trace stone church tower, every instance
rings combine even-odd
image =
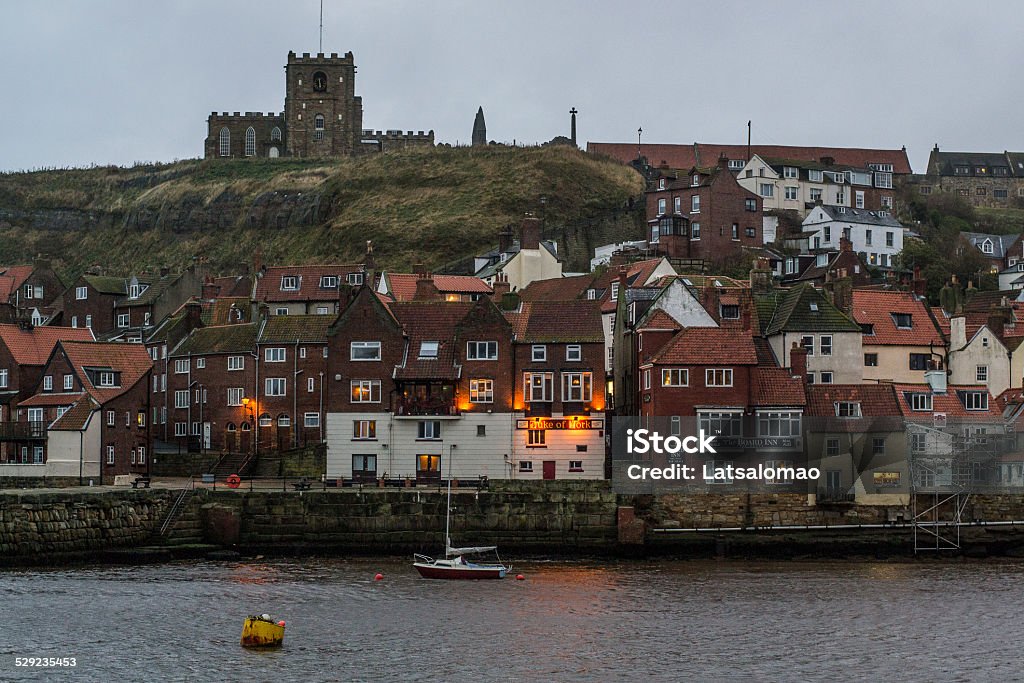
[[[350,155],[358,150],[362,124],[362,99],[355,95],[355,68],[352,51],[339,58],[337,53],[299,56],[289,51],[286,68],[285,124],[287,131],[287,154],[293,157],[321,157]]]

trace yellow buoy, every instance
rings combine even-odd
[[[272,621],[268,614],[259,616],[249,616],[244,623],[241,639],[241,646],[255,648],[280,647],[283,643],[285,625],[283,621],[276,623]]]

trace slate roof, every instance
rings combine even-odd
[[[872,335],[864,334],[862,342],[866,345],[905,345],[926,346],[930,344],[941,347],[944,343],[940,329],[935,324],[930,316],[926,303],[916,298],[912,293],[897,291],[865,290],[854,289],[852,311],[855,322],[862,325],[871,324],[873,331]],[[898,329],[896,325],[892,313],[906,313],[911,315],[911,329]]]
[[[989,258],[1004,258],[1009,250],[1021,237],[1019,234],[1007,235],[1002,235],[970,232],[964,231],[959,234],[972,245],[978,249],[980,253]],[[993,247],[993,252],[989,254],[982,252],[981,245],[986,240],[990,240]]]
[[[223,353],[251,353],[255,346],[258,329],[258,323],[241,324],[203,327],[195,330],[172,352],[173,356],[214,354]],[[275,316],[287,318],[291,316]]]
[[[688,328],[682,330],[656,352],[650,363],[661,365],[733,366],[740,365],[756,365],[758,359],[752,338],[747,334],[737,334],[736,330],[717,328]]]
[[[147,285],[138,297],[134,298],[130,298],[126,295],[116,300],[115,306],[120,307],[128,307],[135,306],[150,305],[159,300],[162,295],[167,291],[167,289],[179,281],[186,273],[175,273],[160,277],[155,280],[151,281],[144,278],[136,278],[139,284],[143,284]],[[126,282],[126,286],[130,285],[131,279]]]
[[[333,316],[323,315],[290,315],[288,316],[273,316],[268,318],[259,336],[258,343],[293,343],[297,342],[327,343],[327,332],[333,321]]]
[[[95,275],[83,275],[81,279],[98,292],[106,294],[123,295],[127,294],[127,279],[122,277],[118,277]]]
[[[70,362],[82,380],[87,392],[101,404],[113,399],[131,389],[152,368],[152,361],[146,348],[140,344],[92,342],[63,341],[59,343],[64,350]],[[87,367],[110,368],[121,373],[121,386],[111,388],[92,386],[83,369]]]
[[[834,221],[887,228],[902,229],[902,224],[890,215],[879,215],[881,212],[828,205],[819,206],[826,215],[829,222]],[[821,225],[821,222],[809,222],[813,210],[803,222],[805,233],[812,226]],[[818,228],[814,228],[811,232],[817,232]]]
[[[481,279],[474,276],[454,275],[441,275],[431,274],[430,277],[438,291],[444,294],[450,293],[467,294],[490,294],[494,291]],[[413,300],[416,292],[417,282],[420,276],[413,273],[393,273],[387,272],[385,276],[389,287],[389,293],[395,300],[400,302]]]
[[[942,176],[1000,178],[1007,178],[1015,176],[1024,176],[1024,167],[1016,163],[1021,153],[1000,152],[996,153],[984,152],[973,152],[939,151],[934,149],[930,152],[928,173]],[[992,169],[1002,167],[1008,169],[1007,175],[999,176],[994,173]],[[958,166],[968,166],[968,174],[956,174],[954,169]],[[975,173],[976,167],[984,167],[986,172],[979,174]]]
[[[824,293],[805,283],[786,290],[775,290],[754,297],[755,308],[762,333],[768,336],[783,332],[860,332],[860,326],[831,303]],[[813,310],[812,304],[816,305],[817,310]]]
[[[517,343],[604,343],[604,336],[599,302],[595,300],[573,300],[571,301],[540,301],[523,303],[518,311],[506,312],[505,316],[512,326]]]
[[[910,174],[912,170],[905,150],[893,150],[858,148],[788,146],[784,145],[750,145],[750,156],[756,154],[762,157],[779,158],[817,162],[823,157],[832,157],[835,163],[864,169],[871,163],[892,163],[895,174]],[[718,158],[723,155],[732,160],[748,160],[747,145],[726,145],[695,142],[691,144],[666,144],[646,143],[639,146],[640,152],[652,166],[659,166],[664,162],[670,167],[679,169],[717,165]],[[638,147],[636,143],[618,143],[588,142],[586,151],[611,157],[627,164],[637,158]]]
[[[339,284],[345,284],[347,275],[356,272],[361,272],[365,269],[359,264],[282,266],[267,267],[261,276],[257,278],[253,296],[254,300],[267,303],[301,301],[322,301],[337,300],[339,296],[339,288],[321,288],[320,283],[323,276],[337,276]],[[298,278],[298,290],[281,290],[282,278],[292,276]]]
[[[789,369],[770,367],[756,367],[753,374],[753,406],[760,407],[804,406],[807,400],[805,392],[804,377],[794,377]]]
[[[59,340],[95,341],[90,328],[50,327],[36,327],[29,329],[22,329],[18,324],[0,324],[0,342],[6,346],[17,364],[27,366],[40,366],[45,365],[53,349]]]
[[[474,305],[470,302],[409,301],[390,304],[391,311],[404,329],[408,340],[407,352],[402,364],[395,368],[394,377],[398,380],[457,380],[461,373],[461,366],[456,363],[457,327]],[[420,358],[422,342],[438,342],[437,356],[433,358]]]

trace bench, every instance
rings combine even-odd
[[[309,479],[303,479],[300,481],[292,484],[294,490],[299,491],[310,490],[312,483]]]
[[[149,477],[136,477],[132,482],[132,488],[150,488],[151,480]]]

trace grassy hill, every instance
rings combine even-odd
[[[567,237],[579,253],[563,255],[577,263],[590,256],[581,252],[606,238],[634,238],[641,233],[641,215],[623,210],[630,197],[642,191],[640,175],[613,161],[595,158],[567,146],[538,148],[433,148],[348,159],[316,160],[190,160],[170,164],[41,171],[0,175],[0,263],[23,262],[39,254],[48,254],[61,273],[69,278],[96,264],[111,272],[127,272],[166,265],[180,268],[196,256],[207,259],[216,270],[233,271],[261,248],[264,263],[343,262],[362,258],[367,240],[372,240],[378,264],[405,269],[418,262],[437,269],[495,245],[500,227],[517,222],[527,210],[544,215],[547,235]],[[598,225],[601,235],[588,235]]]

